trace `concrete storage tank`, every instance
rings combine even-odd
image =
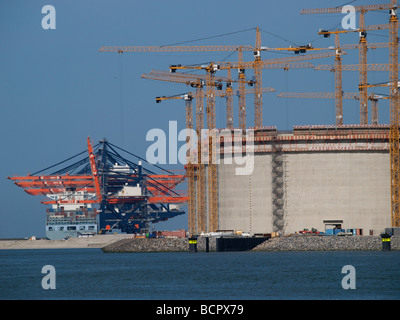
[[[344,125],[339,127],[333,126],[295,126],[292,132],[279,132],[270,128],[254,131],[254,168],[250,175],[237,175],[234,170],[241,166],[236,164],[224,164],[224,159],[232,156],[229,154],[221,154],[221,160],[218,166],[218,230],[242,230],[251,234],[276,232],[293,233],[301,230],[314,228],[320,231],[337,227],[341,229],[362,229],[366,235],[371,231],[376,235],[391,225],[390,204],[389,125]]]

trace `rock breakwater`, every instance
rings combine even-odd
[[[188,238],[134,238],[132,239],[124,239],[111,244],[106,246],[102,248],[103,252],[110,253],[133,252],[181,252],[188,251]]]
[[[360,250],[367,251],[382,250],[382,242],[380,236],[308,236],[301,235],[297,236],[285,236],[272,238],[254,248],[253,251],[347,251]],[[400,236],[393,236],[391,239],[391,250],[400,250]]]
[[[378,251],[382,250],[382,242],[380,236],[314,236],[295,235],[291,236],[284,236],[272,238],[255,247],[252,251]],[[187,238],[134,238],[132,239],[125,239],[117,241],[102,248],[105,253],[137,252],[189,252],[189,244]],[[391,250],[400,250],[400,236],[393,236],[391,239]],[[205,238],[201,237],[198,240],[198,252],[205,252]],[[216,251],[215,238],[211,237],[209,243],[209,251]]]

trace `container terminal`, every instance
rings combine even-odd
[[[208,140],[190,148],[209,151],[207,162],[199,151],[188,155],[184,173],[178,174],[163,170],[157,173],[144,168],[142,157],[138,164],[121,156],[119,152],[126,151],[104,140],[92,147],[89,137],[84,158],[46,175],[41,174],[51,169],[55,169],[56,165],[31,175],[8,178],[31,195],[43,195],[50,199],[42,202],[52,207],[47,210],[46,236],[51,239],[95,233],[105,234],[115,232],[138,234],[149,232],[151,224],[185,214],[181,207],[187,204],[188,236],[214,234],[222,230],[232,230],[233,234],[259,235],[272,234],[309,233],[332,234],[377,235],[387,228],[400,228],[400,195],[398,31],[397,0],[392,0],[387,4],[355,6],[355,10],[360,16],[360,27],[355,30],[320,30],[318,34],[326,38],[334,37],[333,45],[323,48],[315,48],[310,43],[303,46],[283,48],[270,48],[262,45],[260,29],[256,28],[255,45],[225,46],[102,46],[99,52],[126,53],[177,52],[224,51],[237,53],[237,62],[211,62],[199,65],[171,65],[168,71],[153,70],[141,77],[146,79],[173,82],[187,86],[192,92],[170,96],[160,96],[155,99],[157,103],[167,100],[181,100],[185,102],[186,128],[199,135],[205,129],[229,132],[222,137],[209,136]],[[279,131],[275,126],[265,126],[263,122],[263,93],[273,94],[276,90],[270,87],[262,88],[262,69],[276,69],[287,70],[291,68],[312,68],[316,70],[329,70],[335,72],[335,93],[279,93],[277,97],[335,99],[335,124],[294,126],[292,131]],[[347,125],[343,113],[345,99],[355,99],[360,101],[360,123]],[[354,70],[360,73],[357,93],[345,92],[342,83],[343,70]],[[215,97],[226,98],[226,128],[216,128]],[[380,64],[367,64],[367,52],[369,48],[376,49],[389,48],[388,60]],[[252,166],[248,173],[236,174],[244,166],[231,161],[236,155],[245,157],[251,146]],[[388,13],[381,25],[366,25],[365,13],[370,11],[380,11]],[[368,43],[366,34],[371,30],[379,30],[389,35],[388,43]],[[368,71],[388,71],[388,82],[377,84],[368,83]],[[248,126],[246,118],[246,97],[249,93],[254,96],[254,126]],[[378,117],[378,103],[389,103],[390,124],[380,124]],[[344,65],[346,50],[358,49],[360,60],[358,65]],[[261,56],[263,51],[285,51],[293,54],[283,58],[263,60]],[[301,14],[341,13],[342,7],[303,10]],[[358,32],[360,43],[344,44],[340,41],[344,33]],[[233,110],[233,96],[238,96],[238,127],[234,127]],[[333,64],[311,65],[319,59],[331,59]],[[254,61],[245,61],[243,54],[248,51],[253,52]],[[370,87],[388,91],[387,95],[372,93]],[[179,192],[175,188],[185,181],[187,191]],[[187,73],[187,71],[198,71],[204,74]],[[238,139],[235,134],[239,131],[243,135]],[[232,76],[232,71],[237,71],[237,77]]]
[[[113,234],[117,233],[140,234],[149,233],[152,224],[172,218],[185,213],[181,208],[187,200],[186,192],[175,189],[186,179],[183,173],[161,170],[160,166],[155,168],[159,173],[146,168],[142,163],[143,159],[103,139],[93,146],[89,137],[87,143],[87,149],[63,161],[31,175],[24,176],[8,177],[18,186],[24,189],[28,194],[45,196],[46,200],[41,202],[52,207],[47,209],[46,220],[46,237],[51,240],[64,239],[70,237],[83,237],[95,234]],[[137,164],[124,155],[140,159]]]

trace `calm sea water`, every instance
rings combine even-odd
[[[145,253],[105,254],[99,249],[52,249],[50,250],[0,250],[0,299],[129,299],[162,300],[166,299],[189,300],[195,299],[204,300],[222,300],[299,299],[400,299],[400,251],[382,252],[275,252]],[[43,265],[53,265],[56,271],[56,289],[43,290],[41,283],[44,276],[41,272]],[[341,282],[346,275],[340,272],[345,265],[353,265],[356,273],[356,289],[343,290]]]

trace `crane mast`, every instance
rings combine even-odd
[[[261,34],[259,29],[257,26],[256,35],[256,39],[254,57],[255,57],[253,70],[254,68],[255,86],[254,102],[255,114],[255,128],[259,128],[263,126],[263,111],[262,88],[262,73],[261,50]]]
[[[317,92],[311,93],[300,93],[286,92],[282,92],[277,95],[277,97],[296,98],[316,98],[321,99],[322,98],[331,99],[336,99],[337,92],[331,93]],[[388,99],[388,97],[384,97],[379,95],[369,94],[368,96],[368,100],[371,101],[371,124],[375,125],[378,124],[378,99]],[[360,93],[343,93],[342,91],[341,98],[344,99],[351,99],[360,100]]]
[[[228,68],[228,77],[216,77],[215,73],[218,69],[217,65],[212,63],[205,67],[191,67],[176,66],[173,68],[188,68],[205,69],[207,72],[205,82],[204,78],[198,75],[190,75],[174,73],[167,73],[160,71],[153,71],[149,74],[143,74],[141,78],[174,82],[186,84],[196,87],[196,93],[170,97],[157,97],[155,101],[160,102],[166,99],[186,99],[186,122],[187,128],[192,127],[191,116],[192,111],[191,107],[192,97],[196,99],[196,128],[197,136],[201,137],[202,131],[204,124],[203,97],[206,96],[207,100],[207,127],[209,128],[208,147],[208,164],[207,168],[208,172],[208,213],[209,211],[208,229],[214,231],[218,230],[217,191],[217,169],[215,161],[216,153],[216,143],[215,138],[212,134],[215,127],[215,96],[225,97],[229,96],[232,98],[233,92],[231,85],[230,70]],[[206,191],[206,185],[204,159],[203,155],[206,153],[199,138],[198,153],[198,161],[196,166],[190,163],[186,165],[188,180],[189,205],[188,224],[190,234],[197,234],[207,230],[206,219],[206,201],[205,197]],[[220,87],[218,80],[227,82],[227,88],[225,92],[215,91],[213,87]],[[227,97],[227,124],[232,120],[233,116],[229,110],[229,101]],[[270,92],[275,91],[273,88],[261,88],[261,92]],[[255,89],[244,89],[246,93],[255,93]],[[202,89],[204,85],[208,88],[205,94]],[[197,201],[197,216],[196,213],[196,203],[195,198]],[[195,192],[197,186],[197,197]],[[197,184],[194,178],[197,177]]]
[[[343,125],[343,101],[342,78],[342,65],[341,52],[339,35],[337,32],[335,35],[335,47],[336,51],[335,60],[335,71],[336,69],[335,76],[335,117],[336,125]]]
[[[214,86],[207,86],[207,124],[209,137],[208,154],[208,202],[209,224],[208,228],[212,233],[218,230],[218,203],[217,192],[218,194],[217,185],[217,177],[216,154],[216,137],[214,134],[216,128],[215,111],[215,101]],[[206,70],[207,74],[207,83],[212,83],[216,69],[217,71],[215,64],[211,64]]]
[[[355,11],[360,12],[360,25],[358,29],[354,30],[347,30],[337,31],[337,33],[359,32],[359,62],[360,66],[359,73],[360,108],[360,124],[368,124],[368,104],[367,59],[367,47],[368,47],[366,38],[367,34],[367,30],[380,30],[389,28],[389,25],[385,25],[365,26],[365,13],[370,11],[390,9],[390,4],[384,4],[382,5],[375,5],[355,6]],[[342,13],[342,7],[336,7],[334,8],[328,8],[306,9],[302,10],[300,14],[315,14],[338,13]],[[342,71],[336,68],[335,79],[340,82],[342,81],[336,78],[342,76],[336,73]],[[334,32],[324,31],[318,34],[329,34]],[[339,88],[336,88],[338,98],[340,98]],[[336,109],[340,109],[342,105],[338,99],[339,104]],[[336,86],[340,86],[337,82]]]
[[[367,42],[366,38],[367,34],[365,30],[365,20],[364,15],[366,11],[362,10],[360,13],[360,21],[359,44],[359,62],[360,66],[359,77],[360,104],[360,124],[368,124],[368,94],[366,85],[368,84],[367,77],[367,67],[366,69],[367,61]]]
[[[205,216],[206,209],[205,205],[206,201],[205,196],[206,192],[205,187],[206,183],[205,176],[205,169],[204,164],[202,158],[202,138],[201,140],[202,131],[204,128],[204,104],[203,95],[204,95],[202,87],[198,87],[196,90],[196,133],[198,138],[198,142],[197,175],[197,187],[196,189],[197,193],[196,197],[197,205],[197,230],[196,234],[206,230],[206,214]]]
[[[225,97],[226,99],[226,128],[233,130],[233,95],[232,82],[227,82],[226,85]],[[231,69],[227,69],[227,77],[231,79]]]
[[[391,4],[389,22],[390,27],[389,30],[389,62],[390,66],[389,70],[390,92],[390,159],[391,181],[391,217],[392,227],[400,227],[400,165],[399,142],[399,104],[398,81],[398,27],[397,4],[397,0],[392,0]]]
[[[243,131],[247,129],[246,94],[251,93],[244,88],[246,83],[254,86],[254,120],[255,128],[263,128],[263,102],[262,73],[263,69],[282,68],[286,70],[295,62],[334,56],[335,60],[334,67],[319,65],[316,70],[326,70],[330,68],[335,71],[335,93],[321,93],[299,94],[304,97],[335,98],[335,125],[343,125],[343,99],[353,98],[360,101],[360,124],[368,124],[368,101],[371,101],[372,113],[372,124],[378,124],[378,99],[385,99],[368,93],[368,82],[367,71],[372,70],[389,70],[390,106],[390,153],[391,183],[391,216],[392,226],[400,227],[400,176],[398,66],[398,33],[397,0],[391,0],[391,4],[355,6],[355,10],[360,13],[359,28],[355,30],[319,31],[325,35],[335,34],[335,51],[278,59],[261,60],[261,51],[276,50],[286,50],[304,54],[307,50],[327,50],[322,48],[314,49],[311,45],[294,48],[262,48],[260,28],[256,28],[255,46],[135,46],[103,47],[98,51],[107,52],[188,52],[215,51],[238,51],[238,62],[211,62],[207,66],[193,67],[171,66],[170,71],[189,68],[206,70],[205,76],[178,74],[174,78],[160,72],[153,79],[183,83],[196,88],[196,92],[186,96],[186,128],[194,129],[192,99],[196,100],[195,116],[196,120],[196,131],[198,138],[197,159],[188,156],[187,167],[189,202],[189,234],[198,234],[204,231],[218,231],[218,192],[216,158],[216,138],[213,134],[216,128],[215,96],[226,97],[226,127],[233,130],[233,95],[232,82],[237,82],[239,128]],[[342,70],[358,70],[359,74],[358,94],[343,93]],[[367,65],[367,49],[384,48],[389,47],[389,65]],[[365,14],[369,11],[390,9],[390,23],[366,27]],[[389,43],[367,44],[367,31],[389,29]],[[345,49],[359,49],[359,65],[342,66],[342,58]],[[359,44],[340,45],[339,33],[359,32]],[[91,166],[96,194],[101,200],[100,178],[97,173],[95,159],[91,155]],[[342,7],[331,8],[311,9],[303,10],[300,14],[342,13]],[[201,137],[204,126],[204,97],[206,97],[206,124],[208,131],[207,142],[204,147]],[[244,62],[243,51],[253,51],[254,61]],[[246,80],[245,69],[253,69],[254,77],[252,81]],[[228,70],[228,77],[219,77],[215,74],[217,70]],[[238,81],[231,80],[231,69],[238,69]],[[221,89],[223,80],[227,83],[226,91],[222,94],[214,89]],[[208,154],[208,166],[205,165],[205,154]],[[191,142],[191,129],[187,138]],[[88,147],[90,155],[90,143],[88,139]],[[205,216],[208,211],[208,222]]]
[[[245,69],[243,65],[243,53],[241,49],[242,48],[239,48],[238,53],[238,73],[239,85],[238,83],[239,95],[238,111],[239,119],[239,128],[244,131],[245,131],[247,126],[246,119],[246,106],[245,85]]]
[[[186,165],[188,181],[188,229],[190,234],[194,234],[195,218],[195,195],[194,172],[195,170],[193,162],[193,155],[192,157],[193,149],[193,138],[192,134],[193,124],[193,112],[192,101],[193,99],[191,95],[187,95],[184,97],[185,101],[186,125],[187,133],[187,141],[189,149],[187,156],[187,163]]]

